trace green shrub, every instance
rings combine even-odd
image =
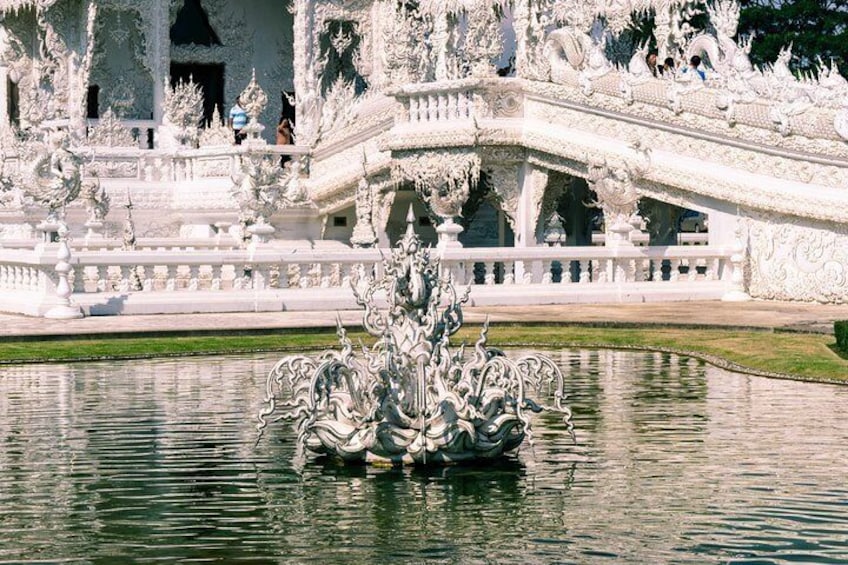
[[[834,321],[834,329],[837,347],[843,352],[848,354],[848,320]]]

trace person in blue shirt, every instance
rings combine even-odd
[[[248,124],[248,117],[246,112],[242,107],[240,97],[238,97],[234,105],[230,110],[229,115],[229,125],[234,133],[234,141],[238,146],[246,138],[246,134],[241,133],[241,130]]]
[[[688,71],[693,73],[697,76],[703,81],[707,80],[706,79],[706,75],[704,71],[700,68],[701,62],[701,56],[695,55],[691,57],[688,68],[683,70],[684,73]]]

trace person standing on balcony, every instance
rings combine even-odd
[[[289,119],[281,116],[281,117],[276,130],[276,145],[290,145],[293,141],[293,136],[292,127]],[[280,166],[283,167],[290,159],[290,155],[282,155],[281,157]]]
[[[230,109],[229,116],[229,127],[233,130],[234,136],[234,143],[238,145],[246,138],[246,134],[241,133],[241,130],[248,124],[248,117],[246,112],[242,107],[240,97],[237,97],[234,106]]]
[[[652,74],[655,78],[662,74],[663,70],[661,65],[658,66],[658,58],[657,53],[652,52],[647,55],[646,59],[646,63],[648,67]]]
[[[668,57],[664,60],[664,64],[661,66],[660,71],[663,76],[669,79],[674,79],[675,74],[676,70],[676,65],[674,60],[672,57]]]
[[[705,72],[701,68],[701,57],[697,55],[693,55],[689,62],[689,66],[683,69],[682,71],[684,74],[688,73],[693,78],[697,77],[702,81],[706,81],[706,76]]]

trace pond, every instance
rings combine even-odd
[[[732,373],[678,355],[632,352],[568,350],[551,353],[565,373],[578,442],[573,443],[558,416],[536,416],[534,444],[523,448],[517,457],[495,465],[433,469],[345,468],[329,462],[294,465],[294,433],[275,425],[256,446],[255,415],[260,408],[266,375],[278,355],[0,367],[0,563],[194,563],[566,563],[609,562],[650,563],[845,563],[848,558],[848,434],[848,387],[771,380]]]

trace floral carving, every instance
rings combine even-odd
[[[821,224],[811,227],[794,225],[788,217],[768,215],[750,220],[749,231],[750,284],[749,291],[751,295],[758,298],[778,300],[797,300],[830,303],[845,303],[848,298],[848,232],[843,226]]]

